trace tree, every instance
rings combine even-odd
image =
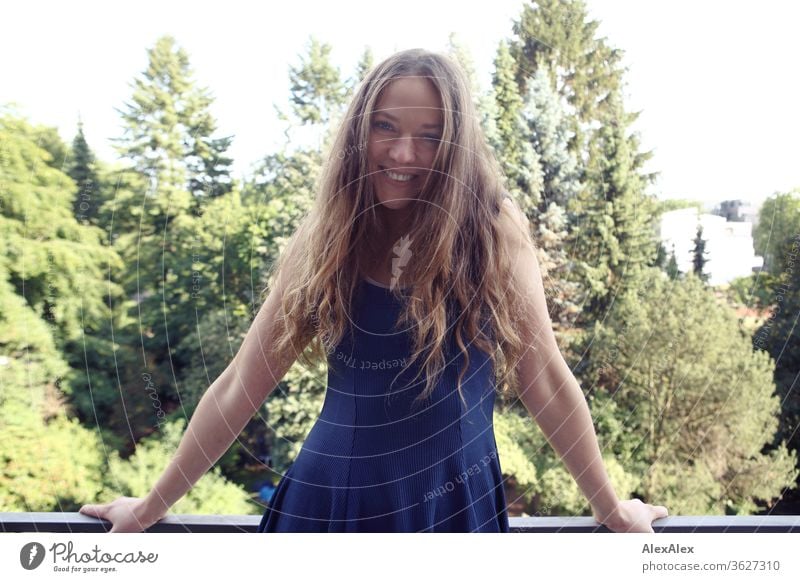
[[[50,154],[45,157],[45,163],[51,168],[61,172],[69,165],[70,152],[68,146],[64,143],[55,127],[38,125],[34,126],[29,126],[30,137],[37,147]]]
[[[571,136],[570,151],[577,155],[585,150],[585,132],[591,122],[607,118],[607,97],[620,88],[625,69],[621,64],[624,51],[610,48],[605,40],[596,38],[599,22],[589,20],[583,0],[536,0],[524,5],[519,20],[514,22],[513,30],[518,39],[511,46],[511,52],[518,65],[516,78],[521,94],[526,92],[528,82],[542,65],[547,64],[552,83],[558,94],[570,107]]]
[[[43,386],[32,386],[17,381],[3,385],[4,397],[0,409],[0,456],[4,461],[0,467],[0,512],[23,512],[76,511],[86,495],[95,495],[100,489],[102,478],[102,459],[100,437],[95,431],[84,428],[73,418],[69,418],[63,408],[47,419],[40,407],[41,397],[47,394]]]
[[[451,32],[448,37],[447,51],[449,56],[457,62],[465,73],[472,98],[475,99],[482,93],[475,69],[474,61],[468,47],[462,43],[457,33]]]
[[[770,316],[753,336],[753,345],[755,349],[769,354],[775,361],[774,380],[781,407],[780,427],[773,446],[784,439],[788,441],[790,450],[800,451],[800,435],[798,431],[800,424],[800,393],[797,386],[800,381],[800,327],[797,316],[800,312],[800,269],[795,261],[793,266],[782,273],[781,277],[771,285],[773,303]],[[786,250],[797,255],[800,251],[800,234],[796,234]],[[796,488],[800,491],[800,481]]]
[[[522,112],[527,125],[526,135],[538,157],[542,178],[542,197],[533,215],[529,217],[534,230],[542,273],[546,280],[551,307],[551,318],[555,324],[570,330],[574,325],[574,320],[580,310],[579,303],[580,290],[574,281],[570,281],[568,275],[573,266],[568,246],[570,218],[568,208],[580,189],[578,161],[568,148],[569,134],[569,124],[560,101],[551,86],[551,79],[546,67],[539,67],[529,85]]]
[[[267,271],[311,207],[322,161],[319,149],[299,147],[290,152],[281,151],[265,156],[245,184],[241,195],[237,190],[207,205],[203,214],[181,224],[173,231],[178,248],[193,248],[193,252],[177,253],[173,264],[177,279],[166,291],[167,304],[173,306],[169,315],[171,334],[180,339],[173,351],[173,358],[181,364],[178,380],[180,407],[170,414],[170,419],[190,415],[211,381],[221,373],[237,350],[260,306],[260,297],[254,295],[252,290],[265,288]],[[279,418],[269,428],[256,421],[247,426],[223,464],[223,469],[233,471],[237,462],[246,462],[253,455],[241,444],[275,439],[274,432],[303,430],[311,426],[283,426]],[[324,393],[324,383],[309,401],[309,391],[302,392],[302,406],[313,406]],[[300,381],[290,373],[281,390],[293,391]],[[302,89],[305,98],[327,93],[309,84]],[[290,457],[277,446],[272,455],[278,465]],[[335,111],[334,106],[324,105],[323,110]],[[321,102],[315,98],[308,101],[309,105]],[[300,117],[295,117],[292,121],[301,123]]]
[[[616,417],[625,429],[607,444],[628,471],[647,475],[640,492],[646,499],[666,504],[674,513],[691,514],[753,513],[761,501],[768,503],[796,480],[796,455],[781,443],[768,453],[762,449],[775,441],[780,403],[774,392],[773,374],[774,362],[765,352],[753,351],[750,338],[742,332],[734,314],[692,273],[679,280],[671,280],[655,268],[645,272],[640,289],[628,291],[618,299],[604,322],[595,324],[588,386],[604,405],[613,400]]]
[[[696,208],[698,214],[704,213],[703,202],[697,200],[687,199],[666,199],[664,200],[658,200],[655,212],[658,217],[665,213],[674,210],[688,208]]]
[[[72,149],[72,160],[68,173],[77,186],[77,191],[73,205],[73,212],[78,222],[95,224],[100,203],[99,181],[96,169],[96,162],[95,157],[86,141],[83,130],[83,123],[79,118],[78,127],[78,132],[73,140]]]
[[[543,198],[540,210],[546,209],[551,202],[563,208],[567,208],[569,201],[575,198],[580,189],[580,168],[575,154],[569,151],[570,125],[560,99],[551,86],[551,76],[546,65],[537,69],[529,83],[524,105],[523,114],[527,122],[533,147],[538,154],[543,174]]]
[[[788,251],[792,244],[794,235],[800,231],[800,188],[784,193],[777,193],[766,200],[759,209],[759,218],[753,232],[755,252],[764,257],[764,269],[773,276],[779,276],[785,269],[790,256]]]
[[[0,367],[3,373],[0,388],[0,478],[0,511],[63,511],[76,510],[78,501],[86,494],[98,491],[101,474],[100,436],[106,431],[85,429],[69,416],[69,408],[59,382],[70,374],[69,364],[62,355],[53,336],[53,326],[48,324],[10,283],[3,257],[0,261]],[[0,131],[0,142],[11,160],[18,155]],[[4,232],[2,241],[5,247],[9,241]],[[8,225],[3,216],[0,224]]]
[[[176,253],[173,264],[176,280],[164,288],[168,306],[169,334],[173,338],[171,356],[178,369],[176,384],[180,406],[174,413],[182,416],[190,416],[209,384],[222,373],[236,353],[260,306],[260,299],[257,290],[263,288],[269,266],[277,259],[282,238],[291,235],[289,222],[294,212],[279,199],[255,205],[243,203],[237,191],[210,203],[205,213],[175,231],[175,239],[185,251]]]
[[[83,503],[100,503],[121,496],[146,497],[153,485],[164,471],[173,457],[186,427],[186,421],[182,419],[168,423],[161,438],[146,438],[139,443],[134,454],[127,459],[122,459],[116,451],[111,452],[105,477],[103,491],[96,497],[86,496]],[[184,496],[173,505],[170,511],[179,514],[215,514],[219,515],[252,514],[260,513],[260,507],[250,502],[248,493],[238,485],[227,480],[216,466],[200,478]]]
[[[326,126],[345,105],[347,92],[345,84],[341,80],[339,69],[330,62],[332,46],[327,43],[322,43],[312,36],[309,43],[307,56],[302,57],[299,65],[290,67],[289,79],[291,96],[290,100],[292,111],[301,124],[317,124]]]
[[[737,277],[728,282],[727,294],[732,304],[736,306],[742,305],[755,308],[757,310],[761,310],[768,309],[775,300],[776,295],[775,288],[779,284],[779,280],[764,272],[760,272],[738,277]]]
[[[502,462],[503,474],[509,477],[510,488],[517,496],[508,502],[523,501],[528,504],[525,513],[538,515],[591,514],[591,509],[577,484],[535,423],[527,411],[513,407],[496,409],[494,417],[494,429],[496,434],[498,453]],[[613,454],[603,454],[603,461],[615,490],[621,498],[627,498],[638,488],[641,478],[626,471]]]
[[[632,118],[623,111],[620,95],[613,95],[615,115],[593,135],[587,181],[590,187],[582,191],[570,207],[576,219],[570,237],[577,260],[576,276],[587,291],[588,305],[583,315],[590,320],[602,318],[616,296],[635,284],[637,278],[654,260],[657,248],[653,218],[655,202],[653,198],[645,194],[643,179],[636,171],[627,130]]]
[[[3,203],[0,209],[0,220],[5,251],[0,262],[0,274],[39,316],[53,324],[55,340],[62,346],[64,341],[81,338],[86,321],[97,322],[108,318],[105,293],[118,291],[117,286],[103,286],[108,269],[121,264],[117,254],[103,245],[104,237],[99,228],[78,223],[74,215],[72,194],[76,186],[69,176],[51,166],[51,154],[37,145],[43,130],[31,126],[26,120],[0,114],[0,150],[4,151],[0,163],[3,181]]]
[[[223,155],[229,140],[212,138],[216,123],[208,111],[212,101],[207,89],[195,86],[188,55],[171,36],[162,36],[148,52],[149,62],[141,77],[135,79],[132,100],[121,113],[124,123],[124,135],[116,140],[116,149],[133,166],[119,171],[115,177],[116,195],[100,211],[116,231],[111,238],[128,268],[112,274],[118,278],[129,296],[140,328],[121,331],[121,336],[131,344],[143,342],[143,354],[152,353],[156,364],[170,358],[169,347],[175,336],[170,337],[170,313],[190,308],[190,304],[176,304],[169,300],[180,277],[176,268],[179,258],[193,252],[192,242],[183,238],[196,216],[201,215],[203,206],[229,192],[235,185],[229,179],[227,166],[231,162]],[[151,365],[146,359],[139,367],[152,374]]]
[[[493,77],[494,96],[496,100],[495,141],[492,145],[495,151],[500,153],[499,160],[505,176],[508,193],[517,200],[524,212],[529,216],[533,215],[541,200],[543,183],[538,156],[531,142],[527,123],[522,114],[523,102],[514,78],[516,67],[506,42],[501,42],[495,60],[495,71]]]
[[[669,262],[667,263],[666,272],[670,279],[675,280],[680,277],[680,272],[678,267],[674,243],[671,250]]]
[[[48,324],[54,348],[67,364],[67,368],[40,379],[31,372],[27,381],[32,384],[53,382],[79,419],[110,428],[118,427],[126,433],[138,417],[134,398],[142,393],[137,381],[128,384],[125,377],[129,372],[136,378],[139,366],[131,365],[130,351],[135,352],[135,342],[125,343],[123,339],[129,320],[125,318],[122,288],[108,274],[123,267],[120,255],[106,244],[107,237],[99,227],[77,222],[73,207],[74,180],[48,163],[51,154],[37,145],[41,131],[24,120],[7,115],[0,118],[0,147],[5,153],[0,164],[5,187],[0,219],[4,253],[0,261],[0,280],[8,284],[10,292],[20,299],[33,316]],[[33,336],[33,325],[22,312],[10,308],[3,311],[19,330]],[[116,424],[110,411],[114,403],[119,404],[120,414]],[[135,397],[123,402],[118,402],[131,394]]]
[[[647,234],[645,225],[652,220],[652,201],[644,191],[656,176],[641,169],[653,153],[640,151],[640,137],[626,130],[640,114],[626,112],[622,105],[623,76],[627,69],[621,65],[623,52],[610,47],[606,39],[596,37],[599,22],[590,20],[583,0],[536,0],[525,7],[513,29],[518,38],[511,44],[510,51],[516,63],[515,79],[523,95],[541,68],[545,70],[564,108],[569,124],[568,149],[578,162],[580,189],[569,208],[571,257],[575,257],[574,281],[580,284],[589,306],[585,314],[587,321],[602,315],[615,293],[620,293],[635,280],[636,273],[654,261],[658,243]]]
[[[367,46],[361,56],[356,68],[356,75],[355,79],[357,83],[363,80],[368,72],[374,67],[374,55],[371,47]]]
[[[152,49],[148,49],[149,64],[140,78],[134,79],[132,100],[123,110],[117,109],[125,123],[123,137],[113,139],[115,147],[122,157],[132,162],[134,171],[148,178],[148,190],[159,194],[170,206],[174,213],[189,207],[192,195],[198,198],[219,196],[233,188],[228,170],[232,161],[224,155],[232,138],[211,138],[216,130],[216,122],[209,112],[213,99],[206,88],[196,87],[187,52],[177,46],[174,38],[168,35],[159,38]]]
[[[702,281],[707,282],[709,278],[708,274],[704,273],[704,268],[708,260],[706,256],[707,255],[706,246],[707,241],[702,238],[703,230],[702,225],[698,223],[696,236],[694,240],[693,257],[693,271],[695,275],[699,277]]]
[[[666,250],[662,241],[659,241],[658,243],[656,255],[651,266],[653,266],[665,270],[667,263],[667,254]]]

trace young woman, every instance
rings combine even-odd
[[[667,515],[666,507],[618,500],[603,465],[589,410],[580,388],[559,351],[549,320],[542,280],[527,219],[503,190],[502,173],[482,133],[463,71],[449,57],[419,49],[401,51],[373,68],[359,86],[329,151],[315,205],[295,233],[271,274],[268,295],[234,360],[202,398],[170,465],[145,499],[122,497],[108,504],[82,507],[80,512],[111,520],[112,532],[141,531],[156,522],[220,458],[298,356],[305,365],[324,357],[328,364],[328,383],[323,409],[293,464],[282,478],[259,525],[258,531],[505,532],[509,530],[501,469],[491,419],[497,391],[520,397],[589,500],[596,519],[614,531],[652,532],[651,521]]]

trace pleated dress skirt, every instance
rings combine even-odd
[[[446,347],[447,364],[430,398],[412,406],[412,401],[425,387],[425,375],[416,376],[422,363],[409,364],[411,347],[409,331],[395,327],[402,301],[389,289],[370,280],[362,280],[353,303],[350,328],[341,342],[328,355],[328,380],[323,408],[292,465],[281,478],[256,531],[267,532],[508,532],[509,527],[502,473],[493,428],[495,388],[491,358],[473,345],[469,345],[470,365],[462,380],[463,403],[456,389],[458,374],[465,360],[450,337]]]

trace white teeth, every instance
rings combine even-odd
[[[413,178],[415,175],[405,174],[400,174],[396,173],[386,170],[386,174],[391,178],[398,181],[407,181]]]

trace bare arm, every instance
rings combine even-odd
[[[559,350],[548,313],[541,274],[535,250],[521,231],[529,228],[527,220],[510,202],[504,202],[504,212],[516,287],[523,289],[526,298],[525,311],[521,332],[523,340],[529,347],[517,365],[520,383],[518,390],[522,402],[540,427],[550,444],[562,460],[589,502],[598,521],[605,522],[614,515],[620,502],[609,479],[603,463],[590,412],[581,388]]]
[[[277,385],[296,359],[296,354],[277,354],[273,349],[274,324],[279,308],[283,285],[276,285],[263,304],[244,339],[239,351],[226,369],[212,384],[200,400],[171,462],[145,499],[147,510],[162,515],[176,502],[211,468],[230,446],[267,397]]]

